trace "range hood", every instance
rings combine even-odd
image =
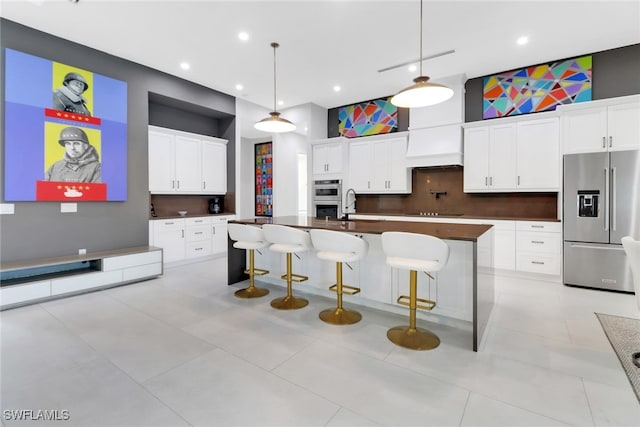
[[[406,155],[406,163],[407,167],[425,167],[444,166],[463,165],[463,142],[462,138],[463,132],[461,124],[454,124],[450,125],[431,127],[409,130],[408,145]]]

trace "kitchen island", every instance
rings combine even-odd
[[[361,293],[346,300],[346,304],[353,303],[406,315],[408,310],[396,302],[399,295],[407,294],[408,282],[408,272],[389,268],[386,264],[381,244],[381,233],[388,231],[399,231],[431,235],[445,240],[452,251],[446,267],[437,274],[435,280],[430,282],[425,274],[419,274],[418,291],[420,297],[435,297],[438,304],[432,312],[418,311],[419,318],[438,323],[469,326],[473,333],[472,349],[477,352],[494,303],[493,252],[492,225],[441,223],[429,223],[375,220],[352,220],[346,221],[293,216],[268,218],[263,217],[230,221],[249,225],[275,224],[304,229],[325,229],[357,234],[370,244],[368,254],[363,260],[352,265],[353,269],[345,269],[345,283],[361,288]],[[312,250],[294,257],[294,272],[309,276],[309,281],[295,286],[294,289],[335,298],[333,294],[326,289],[335,282],[335,265],[317,259]],[[265,250],[256,255],[256,266],[270,270],[270,275],[260,277],[262,281],[285,286],[280,276],[284,271],[284,256]],[[233,241],[229,240],[228,273],[230,285],[247,279],[244,273],[246,262],[246,251],[233,249]]]

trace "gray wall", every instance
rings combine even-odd
[[[0,19],[1,64],[0,102],[4,105],[4,63],[5,47],[81,68],[127,82],[128,87],[127,172],[128,177],[127,202],[90,202],[78,203],[78,213],[60,213],[60,202],[15,202],[15,215],[0,215],[0,259],[4,262],[77,254],[80,247],[91,251],[107,250],[148,244],[148,222],[149,204],[148,181],[148,146],[147,127],[152,116],[153,124],[228,139],[228,192],[235,193],[235,98],[230,96],[123,59],[37,31],[5,19]],[[0,115],[0,177],[4,177],[4,115]],[[168,114],[172,110],[180,114]],[[4,203],[4,189],[1,197]]]
[[[640,94],[640,43],[629,46],[623,47],[600,52],[592,53],[593,60],[592,64],[593,80],[592,99],[596,100],[636,94]],[[483,77],[468,79],[465,85],[465,122],[482,121]],[[497,74],[508,70],[501,70],[491,74]],[[537,64],[529,64],[528,66]]]

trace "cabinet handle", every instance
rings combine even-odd
[[[195,223],[201,223],[204,221],[202,220],[194,220]]]
[[[367,184],[367,188],[370,189],[370,181],[368,181]]]
[[[200,248],[195,248],[196,251],[199,251],[203,249],[204,248],[198,247]]]
[[[609,147],[612,147],[612,136],[609,136]]]
[[[490,176],[489,179],[489,185],[492,186],[493,185],[492,182],[492,176]]]
[[[172,189],[176,188],[175,187],[175,180],[172,180]]]
[[[182,238],[186,237],[185,236],[185,234],[184,230],[185,229],[181,230]]]
[[[544,265],[544,262],[540,261],[531,261],[532,264]]]
[[[214,236],[216,233],[216,227],[214,226],[212,227],[213,233]]]
[[[168,225],[172,225],[175,223],[173,222],[166,222],[163,224]]]
[[[488,178],[489,177],[485,176],[485,186],[488,186]]]
[[[518,176],[517,179],[517,184],[519,187],[520,183],[520,176]]]
[[[206,181],[203,181],[203,189],[206,189]]]
[[[546,226],[540,225],[531,225],[531,228],[538,228],[542,229]]]
[[[604,135],[602,138],[602,148],[606,148],[606,138]]]
[[[203,232],[196,232],[193,234],[200,235],[198,234],[203,234]]]
[[[177,182],[177,189],[181,188],[180,187],[180,183],[179,180],[175,181]]]
[[[544,244],[544,241],[540,241],[532,240],[531,243],[536,244]]]

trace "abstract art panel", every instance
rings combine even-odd
[[[524,68],[495,75],[484,78],[483,93],[483,119],[486,119],[555,110],[558,105],[589,101],[592,99],[592,58],[590,55],[567,60]]]
[[[397,107],[390,103],[390,97],[388,97],[338,108],[338,116],[339,122],[338,129],[340,135],[349,138],[381,134],[383,134],[397,131],[398,121],[398,112]]]
[[[127,83],[87,70],[9,49],[5,49],[5,150],[4,201],[125,201],[127,197]]]
[[[271,217],[273,214],[273,147],[272,142],[255,144],[255,216],[266,216]]]

